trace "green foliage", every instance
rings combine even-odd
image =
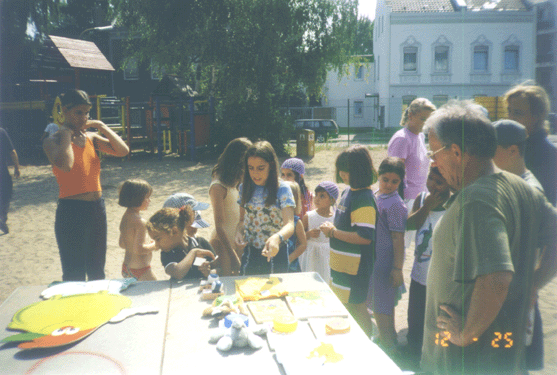
[[[299,88],[304,87],[308,96],[319,94],[330,68],[339,68],[347,62],[356,29],[357,17],[357,0],[170,0],[163,2],[147,0],[113,0],[115,14],[137,42],[129,52],[142,60],[154,58],[167,70],[195,84],[195,89],[203,95],[212,95],[219,99],[222,117],[219,122],[219,134],[229,134],[231,138],[242,135],[267,139],[277,148],[282,149],[283,125],[288,121],[279,110],[279,106],[293,96],[299,97]]]
[[[374,22],[365,17],[360,17],[357,22],[357,29],[354,40],[353,48],[351,51],[351,55],[373,55],[373,36]]]

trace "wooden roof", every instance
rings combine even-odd
[[[97,46],[93,42],[56,36],[49,35],[50,39],[69,65],[74,68],[78,68],[100,70],[113,71],[115,70],[111,64]]]

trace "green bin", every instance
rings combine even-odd
[[[296,136],[297,143],[296,148],[297,146],[297,157],[310,157],[310,158],[314,157],[315,151],[315,133],[313,130],[305,129],[301,129],[297,131],[297,138]]]

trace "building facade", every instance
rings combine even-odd
[[[531,0],[536,13],[536,44],[537,48],[536,59],[536,82],[543,86],[550,96],[552,112],[557,112],[557,0]]]
[[[374,30],[374,73],[373,91],[379,98],[379,106],[384,108],[384,127],[398,126],[402,111],[415,97],[426,97],[439,106],[451,99],[472,99],[477,96],[500,96],[512,86],[535,77],[536,35],[536,16],[534,10],[519,0],[466,0],[378,0]]]
[[[371,56],[355,56],[357,62],[348,66],[346,70],[341,73],[334,71],[328,71],[327,80],[323,88],[322,105],[325,107],[330,107],[335,108],[335,120],[340,127],[369,128],[376,128],[380,127],[379,107],[378,106],[377,98],[373,93],[375,90],[375,73],[374,64]]]

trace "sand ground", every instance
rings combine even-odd
[[[21,178],[14,181],[14,194],[9,215],[10,234],[0,236],[0,302],[4,301],[17,287],[29,285],[45,285],[53,281],[61,280],[61,267],[54,232],[54,220],[57,197],[57,184],[49,165],[24,165],[21,169]],[[128,178],[144,178],[154,187],[150,208],[142,216],[147,219],[160,208],[168,195],[177,192],[188,192],[201,201],[209,203],[208,188],[210,181],[210,172],[216,160],[211,160],[195,163],[173,156],[165,156],[160,162],[156,157],[136,156],[131,161],[109,158],[104,158],[101,177],[108,218],[108,247],[106,269],[106,278],[121,278],[121,262],[124,256],[123,250],[118,247],[119,223],[125,209],[118,205],[118,185]],[[557,374],[557,277],[540,292],[540,307],[543,319],[545,340],[545,369],[531,374]],[[319,146],[314,158],[306,160],[306,183],[312,189],[322,180],[334,180],[334,160],[340,149],[330,146]],[[396,324],[400,342],[405,340],[407,305],[408,295],[406,292],[396,308]],[[152,265],[155,275],[160,279],[167,278],[160,263],[158,253],[154,255]],[[405,284],[409,286],[413,255],[408,253],[404,267]],[[372,150],[373,161],[377,167],[386,154],[385,148],[379,147]],[[203,212],[203,218],[213,225],[212,209]],[[211,228],[200,230],[199,234],[207,239],[210,235]]]

